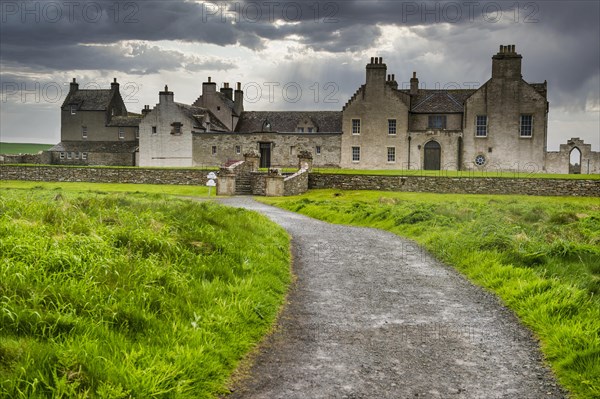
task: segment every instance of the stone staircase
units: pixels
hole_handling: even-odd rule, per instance
[[[252,195],[251,173],[244,171],[236,176],[235,189],[235,195]]]

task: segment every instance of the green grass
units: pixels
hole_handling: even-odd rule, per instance
[[[212,398],[225,392],[227,380],[239,362],[271,328],[290,281],[289,237],[282,229],[256,213],[223,207],[211,202],[195,202],[171,198],[158,194],[106,194],[63,189],[0,189],[0,398]]]
[[[313,173],[330,174],[346,174],[369,175],[394,176],[422,176],[455,177],[473,177],[477,178],[486,177],[513,178],[535,178],[558,179],[585,179],[600,180],[600,174],[555,174],[528,172],[519,172],[497,171],[493,170],[485,171],[469,171],[431,170],[408,170],[404,169],[382,170],[365,170],[349,169],[327,168],[313,168]]]
[[[263,198],[262,201],[330,222],[379,228],[416,240],[441,260],[453,265],[474,282],[496,293],[540,339],[543,353],[563,386],[579,398],[600,398],[600,202],[598,198],[583,198],[404,193],[364,191],[315,190],[297,197]]]
[[[120,193],[124,192],[135,193],[160,194],[183,196],[195,196],[204,197],[208,196],[208,187],[204,186],[180,185],[137,184],[113,183],[64,182],[46,182],[24,181],[0,181],[0,188],[5,188],[33,190],[63,190],[68,192],[83,193],[87,192],[94,193]],[[216,192],[215,188],[212,188],[210,197],[215,196]]]
[[[40,151],[47,150],[54,145],[40,144],[14,143],[10,143],[0,142],[0,154],[35,154]]]

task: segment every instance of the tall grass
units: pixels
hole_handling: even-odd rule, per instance
[[[290,281],[288,237],[283,230],[259,215],[239,209],[230,209],[214,204],[168,199],[160,195],[74,193],[58,190],[1,190],[0,198],[0,397],[7,398],[130,398],[211,398],[226,391],[226,381],[238,362],[271,327]]]
[[[330,222],[380,228],[416,240],[440,259],[453,265],[476,283],[496,293],[540,338],[542,350],[563,386],[579,398],[600,398],[600,203],[597,198],[576,198],[457,195],[321,190],[315,190],[298,197],[266,198],[265,202]]]

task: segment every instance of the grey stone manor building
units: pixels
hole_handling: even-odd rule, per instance
[[[558,152],[547,152],[548,115],[547,82],[531,83],[524,80],[521,72],[522,56],[516,52],[515,45],[501,45],[498,52],[492,56],[490,79],[477,89],[422,89],[414,71],[409,86],[401,89],[381,57],[373,57],[366,66],[365,83],[360,86],[340,111],[245,111],[240,82],[235,89],[225,82],[219,90],[211,78],[202,84],[202,93],[192,105],[175,102],[175,94],[166,87],[159,94],[159,102],[152,108],[145,106],[140,115],[127,113],[115,79],[110,90],[80,90],[75,82],[61,109],[61,143],[51,149],[53,163],[158,166],[219,166],[241,160],[246,152],[259,153],[261,167],[295,167],[298,163],[298,153],[307,151],[312,155],[314,167],[337,167],[353,169],[496,170],[556,173],[600,173],[600,152],[591,151],[591,146],[574,137],[561,146]],[[572,152],[578,152],[579,160],[571,165]]]

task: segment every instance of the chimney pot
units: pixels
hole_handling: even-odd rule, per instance
[[[391,76],[392,81],[395,81],[395,74],[392,74],[392,78]]]
[[[241,83],[239,82],[237,82],[237,90],[240,90],[241,92]]]
[[[117,78],[114,78],[113,82],[116,83],[117,83]]]
[[[499,47],[499,53],[502,53],[503,49],[503,47],[501,44]]]
[[[515,47],[517,47],[513,44],[511,47],[512,52],[515,53],[516,52]]]
[[[73,83],[76,83],[76,78],[73,78]]]
[[[382,61],[382,57],[379,57],[379,64],[380,64],[384,63]]]
[[[211,80],[211,77],[208,77],[208,81],[210,84]]]
[[[413,71],[413,78],[416,78],[416,71]]]
[[[391,80],[391,76],[389,73],[387,76],[387,81],[390,81]]]

